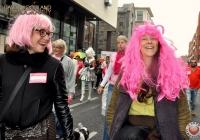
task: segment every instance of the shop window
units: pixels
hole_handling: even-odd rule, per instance
[[[86,21],[85,24],[85,32],[84,39],[85,45],[84,43],[85,47],[85,48],[90,47],[88,46],[93,47],[94,33],[95,28],[94,24],[91,23]]]
[[[77,28],[76,27],[72,27],[71,25],[70,37],[75,38],[76,38],[77,30]]]
[[[58,33],[54,33],[53,38],[52,36],[52,41],[54,41],[58,39],[59,39],[59,34]]]

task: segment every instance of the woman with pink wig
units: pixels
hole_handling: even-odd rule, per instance
[[[28,75],[25,79],[11,104],[3,118],[3,122],[5,125],[5,138],[9,140],[22,140],[26,139],[37,140],[56,140],[56,132],[54,116],[52,112],[52,106],[54,102],[56,112],[60,123],[62,127],[63,135],[64,139],[74,140],[73,129],[73,120],[69,109],[67,99],[68,101],[64,72],[61,62],[50,55],[52,50],[51,39],[53,35],[53,31],[55,30],[50,18],[42,14],[26,14],[18,16],[11,26],[9,34],[9,44],[10,46],[7,50],[6,54],[0,55],[0,73],[2,84],[1,83],[2,91],[2,99],[0,102],[0,110],[3,110],[11,96],[11,94],[19,80],[26,71]]]
[[[126,49],[121,72],[115,85],[107,113],[107,122],[109,130],[109,135],[111,140],[165,140],[188,140],[188,136],[186,134],[185,129],[190,120],[190,113],[185,92],[185,88],[187,88],[189,83],[183,61],[175,57],[174,53],[175,49],[172,42],[168,43],[167,42],[162,35],[159,29],[160,28],[164,34],[164,27],[160,25],[152,25],[148,22],[145,22],[144,25],[135,27],[134,32]]]

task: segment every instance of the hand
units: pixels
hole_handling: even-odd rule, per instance
[[[101,86],[99,86],[98,90],[98,94],[101,94],[103,90],[103,87]]]
[[[74,96],[68,96],[68,104],[70,104],[71,100],[72,102],[73,97]]]

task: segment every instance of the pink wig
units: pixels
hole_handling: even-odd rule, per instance
[[[134,30],[134,33],[129,42],[126,49],[125,54],[123,65],[124,65],[123,73],[122,78],[119,84],[123,86],[133,100],[137,100],[137,94],[139,89],[139,85],[141,81],[145,81],[147,79],[152,83],[154,83],[154,87],[156,87],[157,91],[160,89],[160,93],[158,97],[158,101],[162,100],[165,96],[168,100],[174,101],[178,96],[179,99],[179,92],[185,88],[187,88],[189,84],[189,82],[188,78],[186,74],[186,69],[183,60],[180,58],[176,58],[174,52],[176,49],[173,45],[173,41],[167,40],[171,43],[167,43],[161,34],[158,28],[160,26],[162,30],[162,34],[164,34],[164,27],[160,25],[154,26],[156,25],[151,25],[147,22],[145,22],[143,26],[136,26]],[[147,73],[146,73],[140,49],[140,41],[141,37],[146,34],[151,35],[155,37],[158,41],[160,45],[160,53],[158,56],[158,73],[157,77],[156,82],[151,79],[153,78],[149,78]]]
[[[23,14],[25,15],[21,15],[18,17],[17,18],[11,27],[9,34],[9,44],[11,47],[14,43],[22,47],[28,46],[32,47],[33,46],[31,43],[30,36],[32,32],[32,30],[36,28],[47,29],[51,32],[52,32],[56,29],[55,28],[50,19],[50,18],[45,15],[41,14],[33,14],[27,15],[29,14]],[[47,47],[50,54],[52,51],[52,47],[51,40],[47,45]]]

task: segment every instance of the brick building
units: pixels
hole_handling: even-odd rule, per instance
[[[188,57],[189,62],[191,59],[195,59],[199,64],[200,62],[200,13],[199,11],[198,20],[198,24],[195,32],[193,36],[191,41],[189,42]]]

